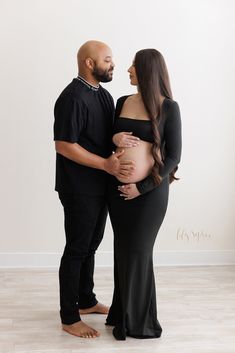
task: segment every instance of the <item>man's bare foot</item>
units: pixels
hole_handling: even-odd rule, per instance
[[[108,307],[101,303],[97,303],[96,305],[90,308],[85,309],[81,309],[80,308],[79,313],[82,315],[94,313],[102,314],[106,314],[107,315],[109,311],[109,307]]]
[[[85,324],[83,321],[79,321],[75,323],[70,325],[68,325],[62,324],[62,326],[63,330],[73,335],[84,338],[92,338],[99,337],[100,335],[100,333],[94,329]]]

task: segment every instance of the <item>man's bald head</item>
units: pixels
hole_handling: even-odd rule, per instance
[[[109,53],[111,54],[112,52],[108,45],[102,42],[93,40],[90,40],[83,44],[78,51],[77,55],[77,59],[79,68],[82,66],[87,58],[92,58],[90,59],[96,60],[104,53]]]
[[[87,77],[92,76],[98,81],[107,82],[112,80],[112,74],[114,66],[112,55],[112,51],[108,45],[100,41],[90,40],[83,44],[78,51],[77,56],[77,60],[78,64],[79,74]]]

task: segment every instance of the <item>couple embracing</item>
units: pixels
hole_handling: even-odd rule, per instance
[[[60,298],[60,315],[63,329],[73,335],[85,338],[95,338],[101,334],[95,329],[89,326],[81,319],[82,314],[97,313],[107,315],[106,324],[113,326],[113,335],[118,340],[125,340],[127,336],[138,338],[157,338],[161,336],[162,329],[157,317],[156,297],[152,255],[154,243],[167,209],[169,189],[169,184],[177,179],[175,175],[181,156],[181,120],[179,106],[173,99],[166,65],[163,56],[155,49],[144,49],[137,52],[128,70],[131,85],[137,86],[136,94],[119,97],[115,106],[111,95],[99,83],[112,81],[114,65],[111,49],[104,43],[97,41],[89,41],[82,45],[77,54],[78,68],[78,75],[61,93],[55,104],[54,138],[57,155],[56,160],[56,189],[64,210],[64,222],[66,242],[59,270]],[[94,255],[103,237],[108,211],[114,234],[114,290],[111,308],[99,302],[93,290]]]

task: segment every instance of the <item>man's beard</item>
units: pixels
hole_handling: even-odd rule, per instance
[[[111,68],[108,70],[103,70],[99,68],[96,66],[95,66],[92,73],[94,77],[95,77],[97,81],[102,82],[108,82],[112,81],[112,75],[109,74],[113,71],[113,68]]]

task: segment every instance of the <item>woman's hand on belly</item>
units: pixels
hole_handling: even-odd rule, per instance
[[[132,132],[122,132],[114,134],[112,140],[114,144],[118,147],[135,147],[139,145],[139,143],[140,139],[137,137],[132,135]]]
[[[137,188],[135,183],[131,183],[126,185],[118,186],[118,190],[121,192],[120,196],[125,198],[123,199],[125,200],[130,200],[135,198],[141,195]]]

